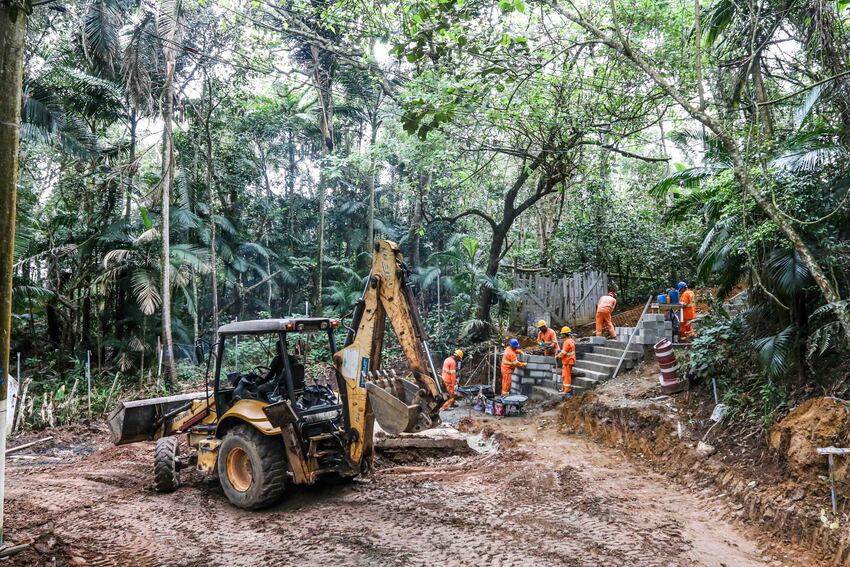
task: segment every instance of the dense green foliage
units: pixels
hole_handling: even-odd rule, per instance
[[[437,348],[505,332],[510,307],[523,293],[512,286],[512,266],[541,269],[556,276],[587,268],[605,271],[631,304],[684,278],[724,295],[742,282],[750,287],[751,317],[704,326],[691,366],[697,376],[726,371],[729,382],[803,380],[824,356],[840,356],[846,345],[850,270],[848,41],[846,4],[764,0],[746,4],[717,0],[702,7],[698,25],[693,3],[632,0],[575,4],[550,0],[452,0],[266,3],[108,0],[76,0],[37,8],[29,25],[17,237],[13,340],[31,365],[44,365],[46,378],[33,387],[43,393],[72,382],[88,350],[102,372],[121,372],[129,383],[155,382],[160,332],[173,327],[176,358],[192,360],[218,321],[295,313],[347,314],[366,282],[372,238],[390,238],[402,244]],[[170,267],[171,316],[163,320],[163,272]],[[174,55],[173,117],[167,104],[169,52]],[[757,356],[717,348],[742,340]],[[173,151],[164,143],[163,124],[173,125]]]

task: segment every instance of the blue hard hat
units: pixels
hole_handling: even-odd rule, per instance
[[[680,281],[677,285],[678,290],[680,291],[683,289],[688,287],[687,283],[683,281]]]
[[[510,339],[509,341],[509,345],[514,348],[519,348],[520,344],[518,340],[516,339]]]

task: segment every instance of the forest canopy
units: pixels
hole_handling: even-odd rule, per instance
[[[67,382],[89,350],[99,366],[143,382],[163,350],[165,384],[175,381],[178,359],[193,360],[209,346],[218,325],[229,320],[298,314],[348,315],[365,284],[375,238],[400,242],[439,350],[505,334],[513,305],[524,298],[513,277],[521,269],[558,277],[586,269],[605,272],[626,305],[642,305],[646,298],[683,279],[715,298],[715,309],[694,349],[693,371],[707,375],[725,368],[716,345],[748,341],[754,353],[731,380],[771,384],[781,376],[803,384],[829,357],[843,357],[850,332],[850,220],[848,216],[850,129],[849,2],[774,1],[652,2],[640,0],[433,0],[362,3],[349,1],[43,0],[33,3],[26,33],[15,252],[12,350],[50,369],[51,387]],[[721,312],[724,298],[748,288],[750,308],[738,315]]]

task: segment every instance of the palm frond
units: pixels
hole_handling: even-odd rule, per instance
[[[211,267],[209,266],[210,254],[208,249],[191,244],[175,244],[170,247],[172,265],[176,267],[183,266],[189,266],[203,274],[209,273]]]
[[[763,370],[767,376],[774,379],[787,372],[793,364],[792,355],[793,340],[796,332],[796,327],[790,326],[784,329],[777,334],[759,339],[755,341],[755,346],[758,351],[758,357]]]
[[[489,336],[494,330],[492,323],[480,319],[472,318],[462,322],[460,328],[460,338],[463,338],[473,336]]]
[[[134,271],[131,277],[131,283],[135,297],[142,313],[146,315],[152,315],[161,304],[161,297],[158,291],[157,284],[159,280],[159,274],[151,270],[143,269],[139,269]]]
[[[780,291],[788,296],[801,292],[811,281],[811,275],[809,269],[802,261],[797,252],[792,249],[775,249],[768,257],[766,264],[772,279],[777,285]]]

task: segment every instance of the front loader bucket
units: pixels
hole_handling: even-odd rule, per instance
[[[191,406],[192,401],[205,398],[206,394],[202,392],[165,397],[121,402],[109,415],[108,422],[114,444],[118,445],[155,439],[158,431],[163,423],[163,417],[185,406]]]
[[[438,410],[432,412],[422,401],[422,390],[417,384],[401,378],[378,379],[366,384],[370,405],[377,421],[383,430],[390,434],[396,434],[404,432],[417,432],[437,426],[440,422]]]

